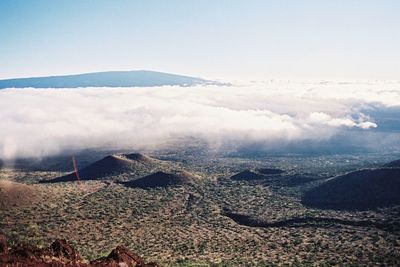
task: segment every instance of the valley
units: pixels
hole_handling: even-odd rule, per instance
[[[63,181],[51,180],[57,177],[70,177],[67,172],[58,172],[54,169],[32,171],[22,168],[18,171],[5,168],[1,171],[1,179],[24,184],[24,192],[40,193],[40,197],[30,203],[10,194],[2,197],[2,201],[12,198],[15,202],[0,211],[0,227],[11,243],[25,242],[43,247],[47,246],[56,238],[65,238],[89,260],[105,256],[118,245],[126,246],[148,262],[156,262],[164,266],[252,265],[289,264],[316,264],[321,265],[348,264],[374,264],[397,265],[400,261],[400,206],[395,202],[379,207],[352,209],[329,207],[322,208],[304,203],[303,196],[338,175],[366,168],[379,168],[400,157],[399,155],[334,155],[322,156],[280,155],[264,157],[238,157],[204,154],[193,149],[193,157],[181,154],[190,151],[147,151],[145,155],[137,154],[131,159],[126,156],[96,156],[86,169],[96,166],[100,171],[95,178],[79,182],[72,180]],[[258,173],[250,179],[235,180],[235,175],[239,173],[246,175],[246,171],[251,174]],[[115,170],[106,175],[103,168]],[[91,161],[78,154],[77,158],[86,161]],[[398,185],[400,177],[394,177]],[[159,183],[167,180],[171,182]]]

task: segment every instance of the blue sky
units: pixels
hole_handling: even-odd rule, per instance
[[[231,0],[220,1],[212,0],[181,1],[177,0],[109,1],[85,1],[1,0],[0,5],[0,78],[35,76],[89,72],[93,71],[147,69],[212,78],[229,79],[269,79],[274,78],[293,79],[400,79],[400,1],[380,0],[293,1]]]

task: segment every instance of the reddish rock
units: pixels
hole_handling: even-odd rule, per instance
[[[58,257],[63,257],[70,260],[74,261],[81,260],[81,257],[79,253],[64,239],[56,239],[50,246],[50,251],[53,256]]]
[[[4,235],[0,234],[0,254],[7,253],[8,253],[8,249],[6,237]]]
[[[122,246],[118,246],[116,249],[112,250],[108,257],[108,258],[116,261],[134,264],[139,265],[144,265],[144,261],[138,256],[133,253],[128,249]]]
[[[80,254],[65,240],[56,240],[47,248],[43,249],[33,246],[25,244],[20,244],[10,250],[8,249],[5,236],[0,235],[0,248],[2,249],[0,252],[0,266],[15,267],[92,267],[146,267],[158,267],[157,263],[150,263],[146,264],[143,260],[128,249],[122,246],[119,246],[110,253],[107,257],[95,260],[89,264],[81,258]]]
[[[34,246],[27,244],[19,244],[10,251],[9,250],[9,254],[23,259],[32,259],[38,257],[40,257],[43,253],[44,252],[40,249]]]
[[[125,264],[124,266],[134,267],[135,266],[142,267],[146,266],[145,262],[138,256],[136,255],[128,249],[122,246],[118,246],[117,248],[111,251],[111,252],[106,258],[95,261],[91,263],[95,266],[107,266],[112,267],[117,266],[121,266],[121,264]]]

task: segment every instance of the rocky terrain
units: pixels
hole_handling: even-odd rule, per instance
[[[76,267],[118,267],[122,266],[131,267],[154,267],[159,266],[155,263],[145,263],[140,257],[136,255],[128,249],[122,246],[118,246],[114,249],[105,257],[104,257],[90,261],[83,259],[78,251],[73,248],[65,239],[56,239],[49,247],[41,248],[27,244],[18,244],[10,249],[8,246],[7,241],[5,236],[0,234],[0,266],[13,267],[27,266],[28,267],[61,267],[65,266]]]

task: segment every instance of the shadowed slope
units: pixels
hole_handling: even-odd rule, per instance
[[[177,171],[172,173],[168,173],[161,171],[154,173],[141,178],[123,183],[128,187],[148,188],[163,187],[178,186],[187,184],[191,184],[197,180],[198,178],[194,175],[188,172],[184,171]]]
[[[268,179],[270,175],[278,175],[284,173],[284,171],[279,169],[265,168],[259,168],[261,169],[251,170],[246,170],[238,173],[230,177],[233,180],[241,181],[260,180]]]
[[[303,203],[307,205],[320,208],[343,209],[361,209],[361,210],[380,207],[400,205],[400,169],[396,168],[380,168],[378,169],[369,169],[352,172],[345,175],[333,178],[305,193],[303,199]]]
[[[384,166],[384,167],[399,168],[400,168],[400,160],[397,160],[393,161],[385,165]]]
[[[283,220],[271,222],[266,221],[261,219],[255,218],[245,214],[236,213],[229,211],[225,211],[221,214],[231,219],[237,223],[241,225],[252,227],[268,228],[275,227],[289,227],[293,228],[297,227],[302,228],[310,227],[313,228],[317,228],[339,226],[367,227],[375,227],[382,230],[390,232],[394,232],[399,231],[400,227],[399,223],[391,221],[383,220],[379,221],[363,220],[346,220],[338,218],[320,217],[314,217],[310,216],[302,217],[295,217]]]
[[[262,168],[255,170],[261,174],[268,175],[276,175],[284,173],[284,171],[279,169],[271,168]]]
[[[245,180],[259,180],[267,178],[264,175],[256,173],[250,170],[246,170],[231,176],[232,181],[233,180],[238,180],[236,181]]]

